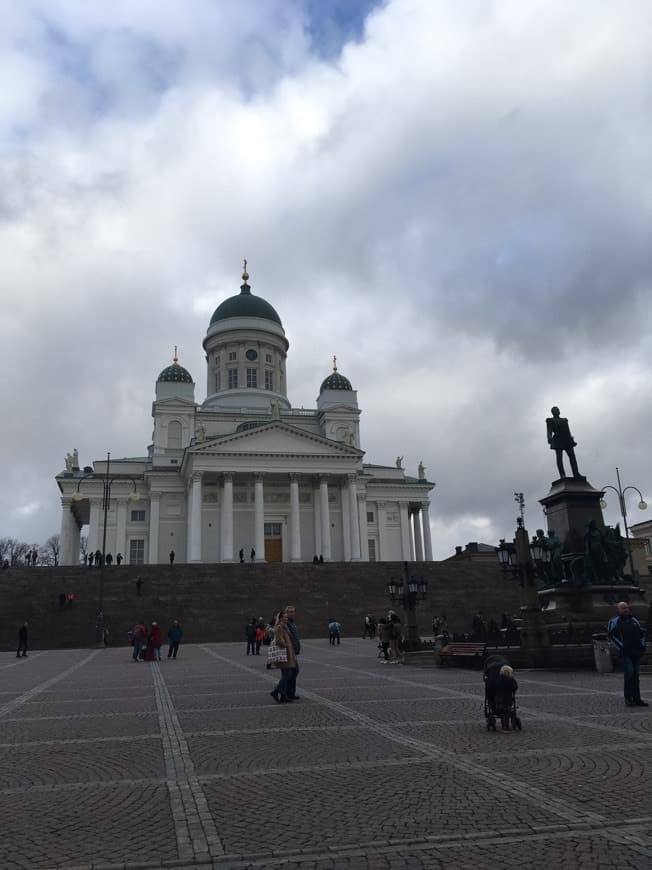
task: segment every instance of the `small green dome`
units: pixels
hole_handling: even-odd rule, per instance
[[[320,389],[320,393],[326,390],[337,390],[352,391],[353,388],[349,380],[335,369],[322,383]]]
[[[172,364],[164,369],[160,374],[157,380],[157,382],[193,383],[192,377],[188,371],[178,363],[177,350],[175,346],[175,353]]]

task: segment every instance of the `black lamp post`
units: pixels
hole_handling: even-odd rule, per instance
[[[647,510],[647,504],[644,500],[641,492],[637,487],[629,485],[622,489],[618,466],[616,467],[617,483],[617,487],[610,485],[603,486],[602,490],[611,489],[618,495],[620,510],[624,525],[626,542],[628,553],[632,583],[635,583],[635,572],[633,560],[631,544],[627,520],[627,512],[625,499],[625,495],[628,490],[632,490],[639,494],[640,501],[637,507],[641,510]],[[601,498],[600,505],[603,510],[607,507],[606,501]]]
[[[104,578],[104,570],[106,554],[107,521],[112,487],[115,482],[122,482],[129,480],[133,485],[133,491],[128,498],[133,501],[138,499],[136,479],[129,475],[120,474],[110,477],[110,452],[107,452],[106,473],[88,472],[79,479],[76,492],[73,496],[73,500],[78,501],[83,498],[80,491],[81,484],[88,480],[101,480],[103,489],[102,505],[103,515],[103,534],[102,539],[100,584],[99,593],[99,612],[103,614]]]
[[[417,650],[421,648],[421,641],[418,630],[416,615],[416,608],[418,600],[426,600],[428,585],[424,578],[410,575],[408,569],[408,563],[404,561],[405,583],[402,578],[390,578],[387,588],[392,603],[398,603],[405,613],[407,618],[406,622],[407,630],[407,650]]]
[[[550,642],[546,626],[542,617],[540,604],[538,599],[536,582],[544,564],[551,562],[551,552],[536,538],[529,542],[528,533],[523,524],[523,518],[519,516],[517,520],[517,527],[514,541],[511,544],[502,539],[496,553],[506,575],[510,574],[519,581],[524,591],[524,603],[521,610],[526,622],[525,645],[534,659],[540,657],[541,651],[548,647]]]

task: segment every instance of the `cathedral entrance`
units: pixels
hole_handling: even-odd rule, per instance
[[[265,562],[282,562],[282,528],[281,523],[265,523],[264,527],[265,541]]]

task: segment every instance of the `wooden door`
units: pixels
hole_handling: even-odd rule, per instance
[[[282,538],[265,538],[265,558],[266,562],[282,562]]]

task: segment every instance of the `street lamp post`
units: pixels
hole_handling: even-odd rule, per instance
[[[510,573],[518,579],[523,590],[524,604],[521,609],[527,626],[525,645],[533,658],[537,658],[551,644],[542,614],[537,592],[536,580],[543,565],[551,561],[551,552],[536,538],[529,542],[528,533],[523,524],[523,519],[520,515],[517,519],[517,527],[514,542],[510,544],[501,539],[497,552],[498,559],[505,573]]]
[[[603,490],[610,489],[614,491],[618,497],[620,510],[624,525],[626,542],[628,553],[632,583],[635,583],[635,572],[633,560],[631,544],[627,520],[627,512],[625,499],[625,495],[628,490],[632,490],[639,494],[640,501],[637,507],[641,510],[647,510],[647,504],[644,500],[641,492],[637,487],[629,485],[622,489],[618,466],[616,467],[617,487],[610,485],[602,486]],[[601,498],[600,505],[603,510],[607,507],[606,501]]]
[[[73,496],[73,500],[78,501],[83,498],[80,489],[82,483],[89,480],[98,480],[102,482],[103,492],[102,502],[103,516],[103,531],[102,540],[100,584],[99,589],[99,614],[103,614],[104,582],[104,569],[106,562],[106,551],[107,521],[110,504],[112,486],[116,482],[130,481],[133,485],[133,490],[129,497],[130,502],[139,499],[136,480],[130,475],[120,474],[110,477],[110,452],[107,452],[106,470],[103,474],[94,472],[88,472],[79,479],[76,492]],[[98,622],[98,629],[101,633],[101,618]]]
[[[393,603],[398,603],[405,612],[407,619],[407,649],[411,651],[421,649],[421,641],[418,629],[416,615],[416,607],[418,599],[425,600],[427,593],[427,582],[423,577],[409,576],[408,563],[404,561],[405,583],[402,578],[391,578],[387,587],[390,598]]]

